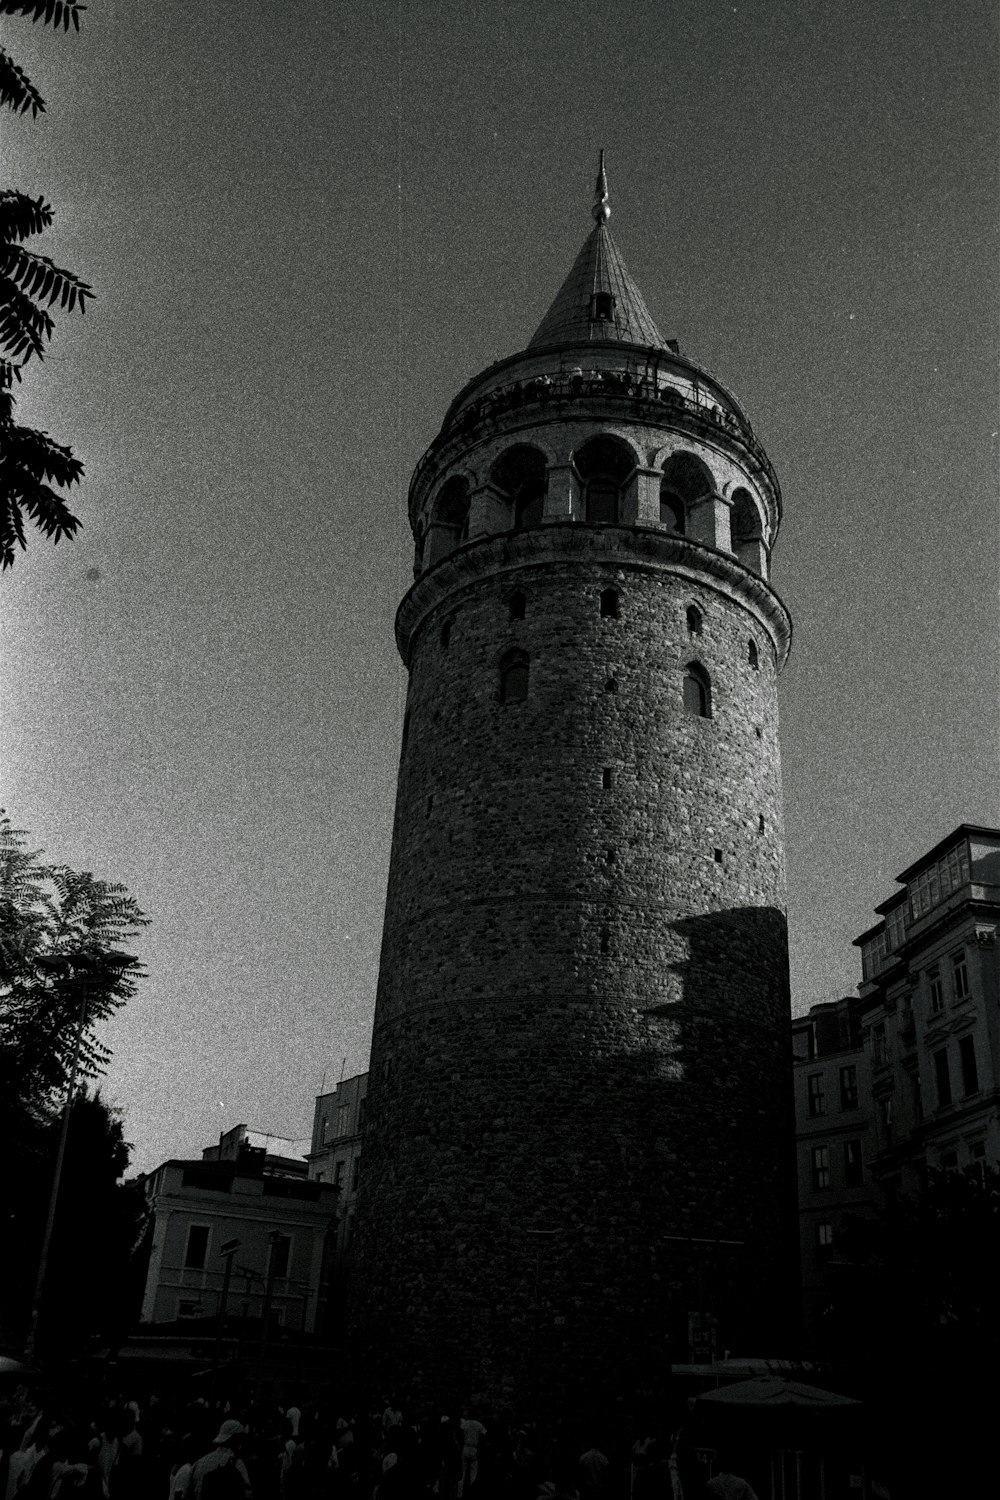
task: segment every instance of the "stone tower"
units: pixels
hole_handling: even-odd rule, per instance
[[[356,1253],[358,1346],[369,1387],[411,1403],[480,1399],[529,1407],[628,1404],[661,1386],[670,1364],[728,1349],[752,1355],[785,1353],[797,1294],[786,928],[776,684],[790,644],[790,618],[767,578],[782,509],[776,474],[735,398],[660,334],[612,238],[602,157],[592,232],[529,345],[466,384],[414,473],[409,494],[416,580],[399,607],[396,640],[409,674],[374,1032]]]

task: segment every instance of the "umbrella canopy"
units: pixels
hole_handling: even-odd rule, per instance
[[[696,1405],[707,1404],[766,1410],[794,1408],[806,1411],[818,1411],[858,1407],[862,1404],[851,1398],[804,1384],[773,1377],[757,1377],[702,1393],[696,1400]]]
[[[0,1379],[8,1378],[16,1380],[26,1380],[37,1377],[40,1372],[36,1369],[15,1358],[0,1355]]]

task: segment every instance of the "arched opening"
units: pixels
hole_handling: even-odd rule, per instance
[[[584,519],[589,523],[614,524],[618,523],[621,492],[625,481],[635,467],[635,458],[627,446],[619,440],[606,436],[597,436],[584,443],[574,455],[574,465],[582,483]]]
[[[690,635],[698,637],[702,636],[704,619],[701,611],[697,606],[693,604],[687,607],[686,616],[687,630]]]
[[[711,685],[709,675],[699,663],[690,663],[685,670],[683,682],[683,700],[685,711],[700,717],[711,717],[712,708],[711,699]]]
[[[528,695],[529,679],[529,659],[526,653],[518,650],[506,654],[502,659],[500,665],[500,703],[507,704],[526,700]]]
[[[676,452],[668,458],[663,467],[660,492],[662,505],[665,499],[680,506],[682,514],[686,516],[687,507],[715,491],[716,487],[714,479],[706,464],[693,454],[686,452]]]
[[[468,539],[469,507],[468,483],[463,477],[456,476],[446,482],[439,494],[435,503],[433,515],[434,522],[449,536],[452,548],[461,544]]]
[[[738,488],[733,492],[731,518],[732,547],[739,560],[761,577],[767,577],[767,554],[764,523],[757,505],[750,493],[744,488]]]
[[[667,481],[661,481],[659,504],[659,522],[670,531],[679,535],[684,535],[686,526],[685,517],[685,505],[683,499],[673,490],[668,487]]]
[[[600,597],[600,614],[602,618],[619,618],[619,605],[620,597],[617,589],[611,588],[602,591]]]
[[[509,620],[514,621],[523,620],[525,617],[526,603],[526,597],[524,593],[519,590],[510,595],[508,602]]]
[[[750,667],[755,671],[759,669],[759,651],[756,643],[752,638],[748,642],[748,662]]]
[[[540,451],[527,445],[517,445],[503,452],[491,468],[491,481],[510,501],[512,526],[519,530],[539,525],[542,520],[547,479],[546,458]]]

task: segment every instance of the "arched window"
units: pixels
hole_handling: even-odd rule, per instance
[[[697,663],[691,663],[686,667],[683,682],[683,697],[684,707],[687,712],[702,717],[711,717],[711,687],[708,673]]]
[[[504,704],[522,701],[528,697],[529,675],[529,659],[526,653],[518,651],[507,653],[503,658],[500,665],[500,701]]]
[[[602,591],[600,598],[600,615],[604,618],[619,618],[619,591],[612,588]]]
[[[687,607],[686,615],[687,629],[690,635],[698,637],[702,636],[703,632],[703,616],[701,610],[693,604]]]
[[[733,504],[730,516],[732,547],[739,560],[760,576],[766,576],[767,566],[767,555],[764,524],[758,507],[748,490],[741,488],[733,492]]]
[[[525,619],[526,597],[523,592],[517,591],[510,595],[508,602],[509,618],[512,622]]]
[[[511,524],[516,529],[524,529],[541,524],[547,481],[547,469],[545,457],[539,450],[526,445],[516,445],[503,453],[495,462],[490,473],[491,482],[509,499],[511,507]]]
[[[756,643],[752,638],[748,642],[748,662],[750,667],[754,670],[759,670],[759,651]]]
[[[469,505],[468,485],[466,480],[458,475],[446,482],[436,500],[433,513],[435,521],[451,533],[452,545],[456,547],[468,539]]]
[[[682,536],[685,532],[685,508],[683,499],[668,487],[665,481],[661,482],[659,504],[659,521],[672,532]]]
[[[614,438],[599,435],[587,441],[574,455],[574,464],[583,486],[584,516],[588,523],[615,524],[619,518],[619,501],[623,484],[635,466],[635,458],[625,444]]]

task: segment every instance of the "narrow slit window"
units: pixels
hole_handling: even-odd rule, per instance
[[[508,601],[509,619],[512,621],[524,620],[526,607],[526,597],[523,592],[517,591],[511,595]]]
[[[610,677],[606,680],[605,687],[605,691],[609,693],[617,693],[618,689],[618,684],[615,678]]]
[[[441,646],[445,651],[449,648],[453,625],[453,620],[446,620],[442,626],[440,636]]]
[[[507,704],[523,701],[528,698],[529,676],[529,659],[523,652],[508,654],[501,663],[500,684],[500,703]]]
[[[602,618],[619,618],[619,592],[615,589],[607,589],[601,592],[600,601],[600,614]]]
[[[687,628],[689,635],[699,637],[703,635],[703,615],[696,605],[692,605],[687,608],[686,614]]]
[[[759,652],[756,642],[751,638],[748,643],[748,663],[752,670],[759,670]]]
[[[604,767],[602,773],[602,785],[603,789],[609,789],[612,787],[613,779],[612,767]]]

